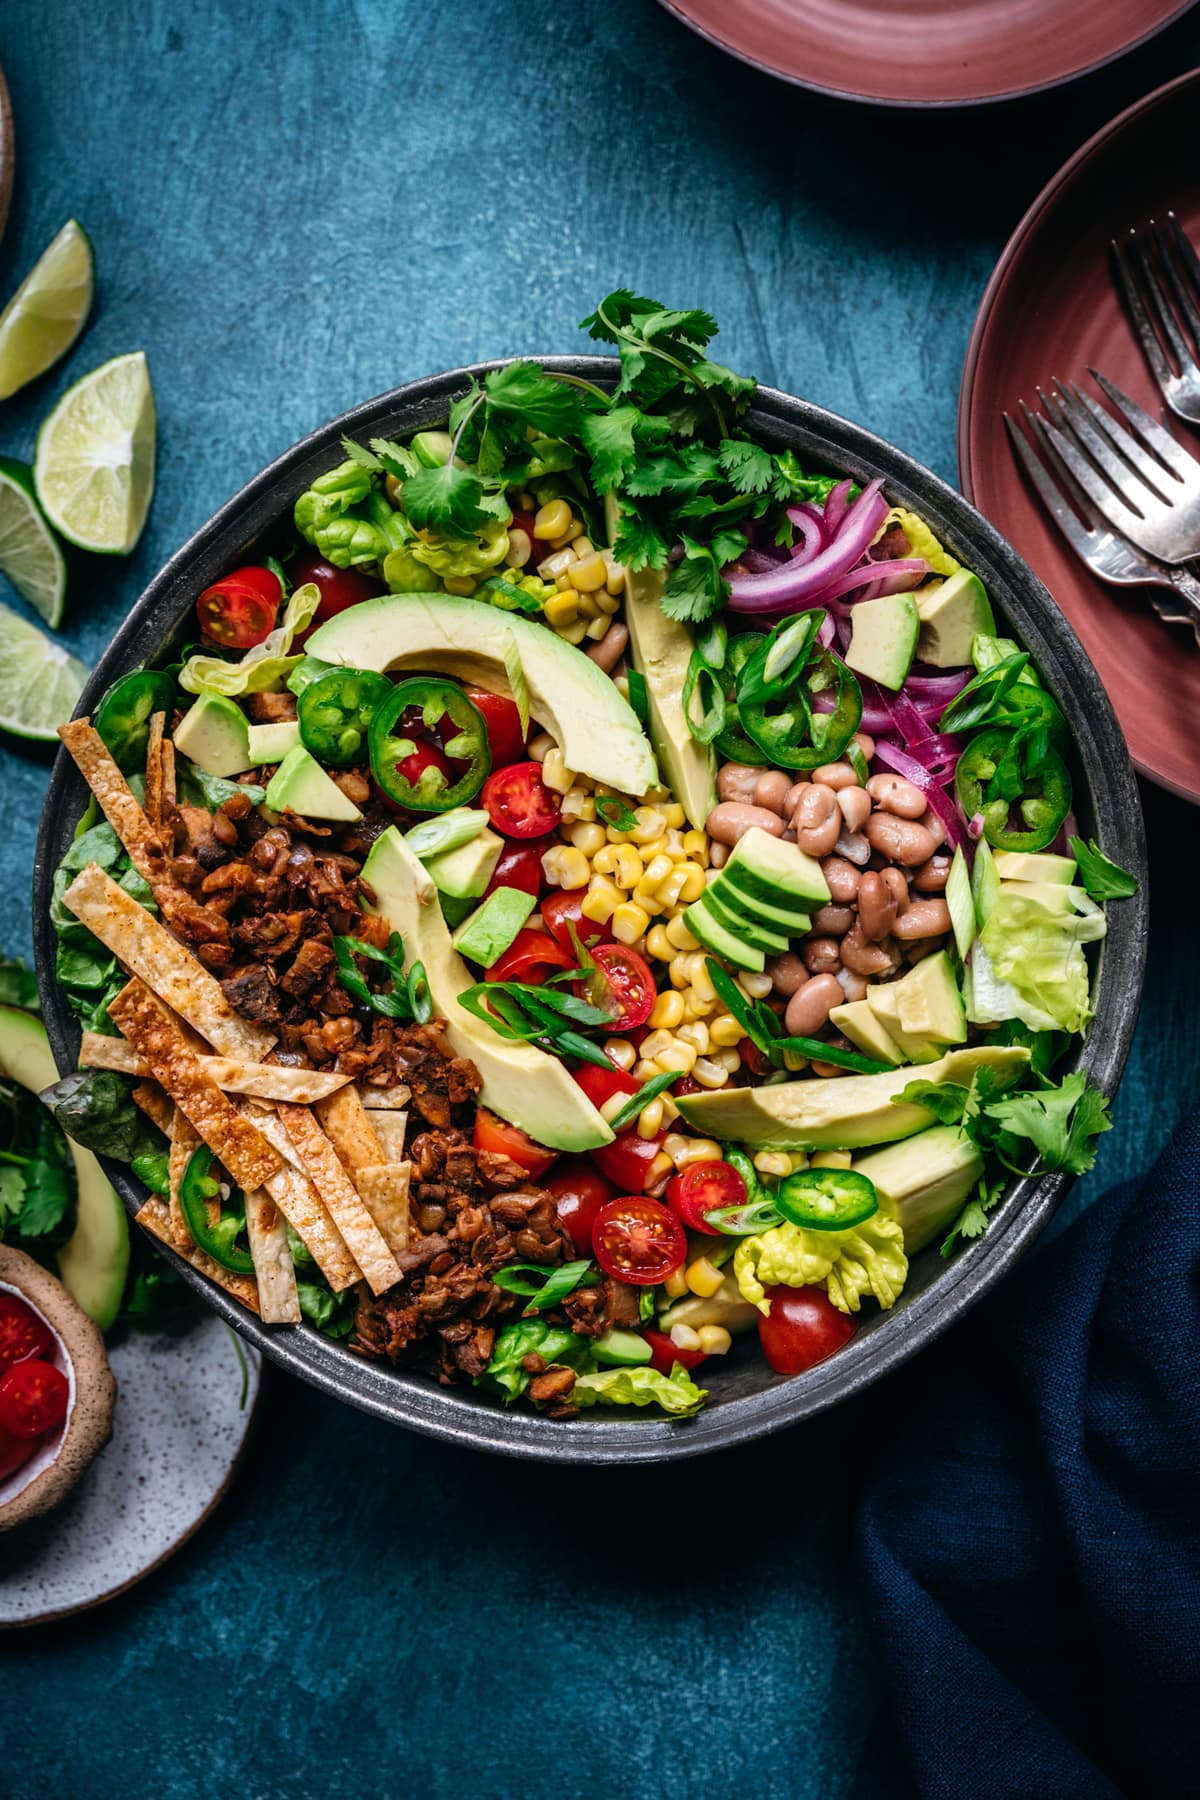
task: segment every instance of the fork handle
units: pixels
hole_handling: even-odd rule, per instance
[[[1168,584],[1180,597],[1185,604],[1187,616],[1192,624],[1199,645],[1200,643],[1200,581],[1185,569],[1178,567],[1172,567],[1163,571],[1167,579],[1163,586]],[[1165,611],[1162,616],[1167,617]]]

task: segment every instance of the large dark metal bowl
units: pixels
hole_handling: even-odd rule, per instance
[[[903,1298],[891,1312],[867,1318],[850,1344],[828,1362],[795,1379],[773,1375],[752,1340],[704,1369],[711,1400],[699,1417],[676,1423],[638,1413],[557,1423],[531,1413],[511,1411],[476,1391],[440,1388],[431,1380],[361,1360],[308,1327],[268,1329],[181,1263],[181,1271],[229,1323],[283,1368],[366,1411],[440,1438],[516,1456],[575,1462],[647,1461],[695,1455],[779,1430],[857,1393],[942,1333],[1016,1262],[1061,1202],[1067,1177],[1017,1181],[993,1213],[987,1233],[948,1263],[931,1247],[915,1258]],[[1082,829],[1141,880],[1138,896],[1113,907],[1096,966],[1094,1023],[1078,1060],[1108,1094],[1115,1090],[1131,1040],[1142,982],[1147,926],[1146,858],[1138,793],[1116,718],[1092,666],[1046,589],[986,520],[940,479],[883,440],[815,406],[770,389],[760,389],[746,423],[762,440],[863,480],[882,475],[891,499],[919,510],[944,542],[982,577],[994,601],[1029,649],[1073,725],[1077,810]],[[146,589],[86,687],[79,710],[86,713],[120,672],[154,661],[183,639],[194,602],[205,586],[253,553],[289,517],[294,498],[320,473],[341,459],[341,434],[401,436],[445,421],[451,399],[492,364],[418,380],[369,402],[316,431],[256,477],[185,545]],[[80,1034],[54,981],[54,939],[48,916],[53,874],[86,802],[85,786],[64,751],[53,767],[38,843],[33,886],[34,936],[45,1021],[60,1070],[74,1069]],[[611,359],[543,358],[546,366],[603,383],[614,379]],[[145,1197],[124,1166],[108,1164],[108,1173],[132,1212]]]

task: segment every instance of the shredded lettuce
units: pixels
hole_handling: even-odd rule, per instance
[[[908,1267],[900,1222],[882,1209],[857,1228],[841,1232],[809,1231],[788,1222],[740,1242],[734,1258],[734,1271],[742,1297],[766,1316],[771,1308],[764,1289],[771,1286],[824,1286],[832,1303],[845,1314],[859,1311],[863,1297],[871,1294],[884,1309],[891,1307],[903,1289]]]
[[[669,1376],[648,1365],[610,1368],[578,1376],[569,1399],[573,1403],[584,1408],[595,1405],[657,1405],[673,1416],[687,1416],[701,1409],[707,1397],[707,1390],[700,1388],[681,1364],[675,1363]]]
[[[219,657],[200,652],[188,658],[180,671],[179,682],[186,691],[198,694],[209,691],[232,697],[281,687],[289,672],[303,660],[301,654],[289,655],[294,638],[310,624],[320,603],[320,589],[312,582],[296,588],[289,598],[279,623],[261,643],[250,648],[239,662],[229,662]]]
[[[503,563],[509,548],[509,538],[505,524],[498,519],[487,519],[474,538],[457,538],[431,533],[415,538],[407,547],[412,557],[441,577],[471,577],[485,573]]]
[[[1066,890],[1076,910],[1052,910],[1036,899],[1014,891],[1007,883],[1002,885],[970,957],[969,1016],[975,1024],[1017,1019],[1032,1030],[1060,1030],[1073,1034],[1083,1033],[1091,1017],[1088,968],[1082,945],[1105,936],[1104,912],[1079,887]]]

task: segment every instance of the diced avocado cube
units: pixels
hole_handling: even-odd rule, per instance
[[[921,960],[900,980],[893,984],[898,1002],[900,1020],[904,1033],[934,1046],[947,1046],[966,1042],[968,1022],[948,951],[942,950]]]
[[[937,1058],[938,1050],[924,1038],[905,1029],[900,1010],[900,1003],[896,982],[874,984],[869,988],[866,999],[875,1015],[906,1058],[915,1063],[924,1063]]]
[[[738,840],[721,874],[722,884],[729,883],[748,896],[778,906],[818,907],[829,902],[830,893],[819,863],[797,847],[758,827],[753,827]]]
[[[295,720],[284,720],[260,724],[251,724],[248,728],[248,748],[251,767],[280,763],[289,752],[301,743],[299,723]]]
[[[1028,853],[1000,851],[994,854],[996,873],[1001,880],[1040,883],[1056,883],[1066,886],[1076,882],[1077,865],[1074,859],[1049,853]]]
[[[860,602],[853,607],[851,641],[843,659],[850,668],[892,690],[898,690],[903,684],[915,655],[920,625],[916,602],[911,594],[903,593]]]
[[[955,850],[946,884],[945,895],[959,957],[965,960],[977,934],[977,923],[970,874],[962,847],[958,846]]]
[[[454,934],[453,943],[459,953],[487,969],[511,946],[535,906],[535,897],[524,890],[508,887],[498,887]]]
[[[703,897],[685,909],[683,916],[685,924],[701,944],[740,968],[760,972],[764,971],[765,961],[763,951],[738,938],[717,919]]]
[[[290,811],[302,817],[352,823],[362,817],[360,809],[351,802],[312,755],[300,745],[286,755],[266,789],[265,804],[272,811]]]
[[[218,777],[231,778],[254,766],[254,758],[250,755],[247,720],[240,707],[230,698],[207,691],[200,695],[185,715],[174,734],[174,743],[177,750],[207,772]]]
[[[962,569],[939,583],[927,583],[912,594],[921,620],[916,653],[919,660],[941,668],[962,667],[970,664],[973,640],[978,636],[994,634],[995,620],[983,585],[972,572]]]
[[[495,869],[503,847],[503,840],[488,828],[484,828],[477,836],[453,849],[427,859],[425,865],[440,891],[455,898],[477,898],[483,894]]]
[[[717,921],[747,943],[772,955],[782,954],[788,947],[788,935],[756,918],[753,914],[737,905],[736,889],[722,888],[720,882],[715,882],[704,893],[704,905]]]
[[[904,1062],[904,1054],[871,1008],[867,999],[834,1007],[829,1015],[830,1023],[866,1055],[897,1066]]]
[[[903,1228],[905,1252],[912,1256],[948,1227],[983,1175],[983,1158],[975,1142],[955,1125],[938,1125],[855,1161],[851,1166],[873,1183],[881,1199],[890,1203]]]

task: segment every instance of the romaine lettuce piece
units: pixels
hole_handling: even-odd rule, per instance
[[[901,1224],[882,1208],[868,1222],[845,1232],[811,1231],[787,1222],[741,1242],[734,1256],[734,1271],[742,1296],[767,1316],[770,1307],[764,1289],[777,1285],[796,1286],[823,1285],[835,1307],[845,1313],[858,1312],[864,1295],[871,1294],[885,1310],[891,1306],[902,1291],[908,1269]]]
[[[1013,891],[1009,884],[1002,884],[970,957],[969,1017],[975,1024],[1017,1019],[1033,1030],[1061,1030],[1074,1034],[1084,1032],[1091,1017],[1088,969],[1082,945],[1105,936],[1104,912],[1078,888],[1068,889],[1076,910],[1052,910],[1039,901]]]
[[[187,659],[179,675],[180,685],[189,692],[199,694],[209,690],[229,697],[281,688],[287,676],[303,659],[300,654],[289,655],[294,638],[309,625],[320,603],[320,591],[314,582],[295,587],[288,600],[281,620],[264,641],[250,648],[237,663],[200,651]]]
[[[594,1405],[657,1405],[674,1416],[686,1416],[700,1410],[707,1397],[707,1390],[700,1388],[681,1364],[675,1362],[670,1377],[647,1365],[616,1367],[579,1375],[569,1398],[571,1402],[584,1408]]]

